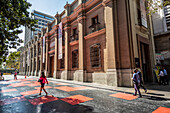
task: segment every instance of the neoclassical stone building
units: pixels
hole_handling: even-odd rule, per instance
[[[24,58],[23,59],[24,64],[23,73],[27,75],[36,76],[40,76],[41,71],[44,71],[48,77],[52,77],[58,79],[72,80],[84,82],[91,82],[110,85],[115,86],[132,86],[133,84],[131,80],[134,68],[139,68],[143,74],[144,82],[153,82],[153,77],[152,70],[155,64],[154,51],[154,47],[151,18],[145,14],[145,10],[142,10],[142,2],[143,0],[75,0],[73,3],[69,4],[68,3],[64,6],[65,10],[60,14],[55,14],[55,20],[51,23],[49,23],[47,28],[42,29],[42,32],[36,37],[25,47],[25,51],[23,53]],[[62,41],[59,40],[59,25],[62,21]],[[45,46],[43,46],[43,37],[45,37]],[[62,58],[59,60],[59,53],[62,54]]]

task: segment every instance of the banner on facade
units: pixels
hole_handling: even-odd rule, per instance
[[[62,59],[62,21],[59,25],[58,34],[58,48],[59,46],[58,51],[58,59]]]
[[[43,38],[43,63],[45,63],[45,35]]]
[[[140,4],[141,16],[141,24],[145,27],[147,28],[147,21],[146,12],[145,1],[147,0],[140,0]]]
[[[27,60],[27,64],[29,67],[29,65],[30,61],[29,63],[30,55],[30,48],[28,48]]]
[[[25,54],[23,54],[23,67],[25,67]]]

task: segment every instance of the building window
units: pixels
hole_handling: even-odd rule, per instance
[[[99,24],[100,25],[98,18],[98,16],[96,16],[92,18],[92,25],[88,28],[90,28],[92,33],[93,32],[100,30]]]
[[[73,35],[71,37],[71,42],[77,40],[78,40],[78,33],[77,28],[74,28],[73,31]]]
[[[74,50],[73,52],[72,50],[72,68],[78,68],[78,50]]]
[[[64,62],[65,56],[64,52],[61,60],[60,58],[60,69],[64,69],[64,64],[65,60]]]
[[[100,44],[95,44],[91,46],[90,49],[90,59],[91,67],[100,67]]]
[[[92,25],[94,25],[98,23],[98,16],[94,17],[92,19]]]

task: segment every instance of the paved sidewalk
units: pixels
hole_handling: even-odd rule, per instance
[[[153,83],[145,85],[145,88],[147,88],[147,93],[144,93],[146,92],[142,89],[140,89],[141,92],[143,96],[152,96],[150,97],[161,99],[161,98],[163,99],[167,99],[165,100],[170,101],[170,85],[164,85],[166,86],[155,84],[151,84]],[[70,80],[64,80],[60,79],[48,78],[50,80],[56,81],[60,81],[66,83],[76,84],[81,85],[88,86],[104,90],[107,90],[120,92],[133,94],[134,92],[134,88],[130,87],[122,87],[110,86],[102,84],[92,83],[79,82]]]

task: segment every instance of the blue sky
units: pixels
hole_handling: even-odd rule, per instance
[[[55,15],[57,12],[57,10],[60,14],[64,9],[64,7],[67,1],[69,2],[67,3],[71,3],[75,0],[28,0],[26,1],[32,4],[32,5],[28,11],[31,12],[34,10],[36,10],[42,12],[46,14],[48,14],[52,16],[56,16]],[[19,37],[24,40],[25,28],[23,27],[20,28],[23,30],[23,33],[20,34]],[[9,50],[12,51],[16,51],[13,49]],[[21,44],[22,46],[25,44]]]

